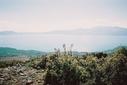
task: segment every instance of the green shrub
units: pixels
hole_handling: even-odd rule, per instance
[[[126,80],[127,82],[127,58],[125,53],[122,49],[122,51],[119,52],[119,51],[114,55],[109,55],[103,56],[103,54],[98,54],[98,56],[94,56],[88,55],[84,58],[85,57],[75,57],[67,55],[63,55],[57,56],[53,55],[42,58],[42,60],[37,64],[35,64],[41,68],[39,69],[46,69],[47,73],[45,79],[45,85],[81,85],[127,85]],[[99,55],[99,59],[98,57]]]

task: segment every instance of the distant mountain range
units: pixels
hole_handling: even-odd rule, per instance
[[[14,34],[18,34],[16,32],[12,31],[2,31],[1,30],[0,35],[7,35]]]
[[[4,31],[0,32],[0,35],[4,35],[15,34],[60,34],[75,35],[127,35],[127,28],[119,27],[109,27],[111,26],[107,27],[106,26],[104,27],[96,27],[88,29],[81,28],[79,29],[71,30],[67,31],[69,30],[59,31],[45,32],[36,32],[32,33],[28,32],[29,33],[25,32],[27,33],[19,33],[11,31]]]
[[[117,27],[93,27],[95,28],[86,29],[80,28],[82,29],[78,29],[67,31],[57,31],[49,32],[49,34],[66,34],[79,35],[127,35],[127,28]]]

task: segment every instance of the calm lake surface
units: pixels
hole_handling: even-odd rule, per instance
[[[116,47],[121,45],[125,45],[126,47],[127,43],[127,36],[98,36],[92,35],[94,36],[90,35],[62,35],[58,34],[60,35],[50,34],[24,34],[20,35],[0,35],[0,47],[11,47],[19,49],[29,49],[27,50],[31,49],[43,51],[53,51],[55,47],[56,48],[61,48],[62,50],[62,46],[64,43],[68,45],[67,46],[68,48],[70,44],[73,43],[74,45],[73,49],[79,51],[99,51],[108,50]]]

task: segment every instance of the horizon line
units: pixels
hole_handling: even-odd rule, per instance
[[[83,27],[71,29],[67,30],[68,29],[64,30],[57,30],[43,31],[21,31],[7,30],[2,30],[4,31],[1,30],[0,32],[9,32],[22,33],[47,33],[61,31],[66,31],[79,30],[83,29],[86,30],[90,30],[96,28],[106,27],[117,28],[127,29],[127,27],[121,26],[94,26],[96,27],[91,27],[87,28],[89,27],[85,28]]]

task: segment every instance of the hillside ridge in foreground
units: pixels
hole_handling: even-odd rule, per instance
[[[29,60],[24,62],[20,61],[0,61],[0,85],[127,85],[127,49],[123,47],[119,49],[118,49],[114,52],[109,54],[101,53],[103,52],[97,53],[91,53],[79,57],[74,55],[70,52],[64,52],[62,53],[58,52],[44,56],[40,57],[32,58]]]

